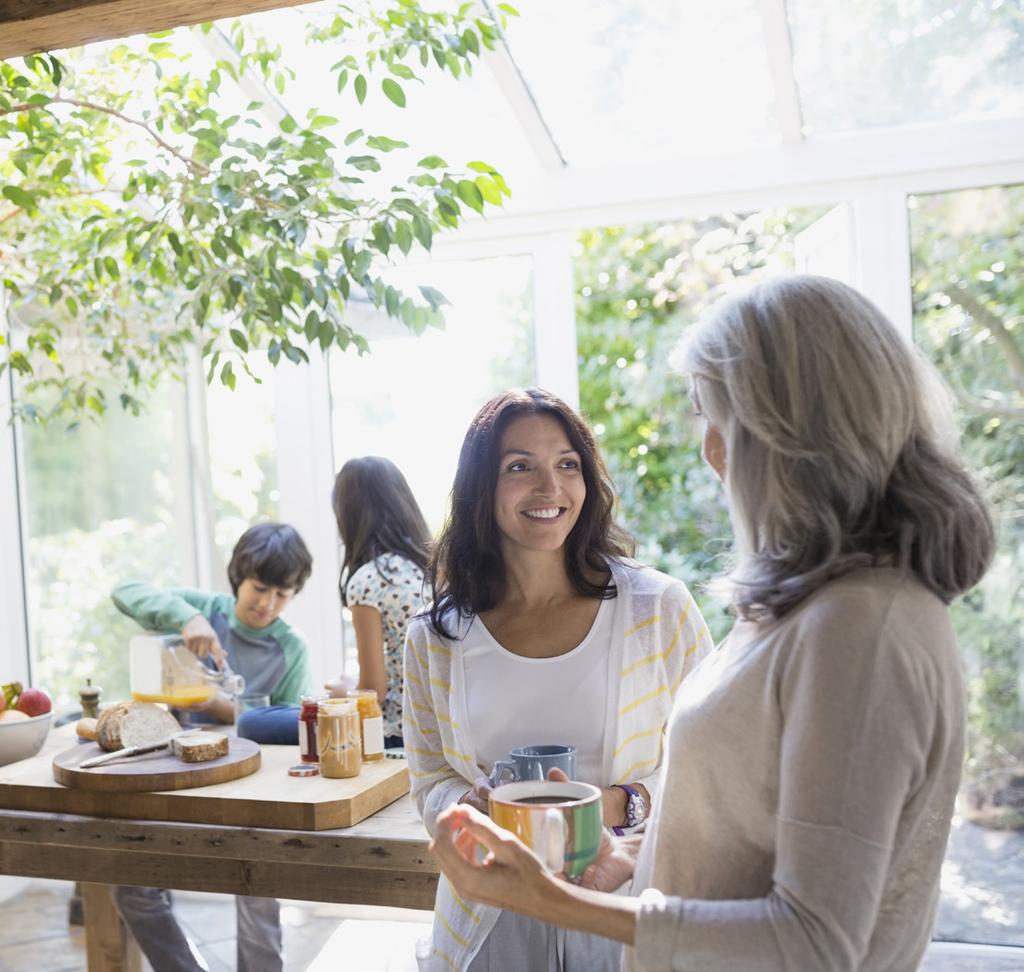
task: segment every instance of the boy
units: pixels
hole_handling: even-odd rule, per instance
[[[308,655],[303,637],[279,616],[287,604],[300,590],[312,572],[312,557],[296,530],[286,524],[266,523],[249,528],[236,544],[227,570],[233,596],[182,589],[162,591],[142,583],[125,583],[115,588],[111,595],[116,607],[148,630],[161,632],[180,631],[190,651],[220,669],[226,665],[245,678],[246,692],[269,694],[272,705],[298,705],[310,682]],[[120,886],[113,892],[120,911],[154,970],[201,972],[206,969],[172,914],[170,893],[162,889]],[[238,923],[237,940],[237,967],[240,972],[277,972],[282,968],[279,905],[275,898],[236,897]],[[201,707],[203,714],[225,724],[235,720],[231,701],[221,694]]]

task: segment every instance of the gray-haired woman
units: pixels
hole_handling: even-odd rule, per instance
[[[725,483],[736,540],[735,568],[719,582],[739,619],[727,640],[682,685],[669,726],[664,781],[645,837],[632,843],[609,839],[580,889],[551,877],[525,845],[467,807],[455,807],[438,821],[433,850],[459,894],[626,942],[625,966],[650,970],[907,970],[916,968],[930,938],[942,862],[962,760],[964,697],[958,653],[946,605],[980,579],[993,553],[993,527],[979,491],[956,457],[943,389],[924,362],[869,300],[837,281],[813,276],[773,280],[718,305],[692,335],[680,362],[692,380],[694,406],[706,421],[703,454]],[[603,894],[633,877],[632,897]],[[473,852],[477,840],[491,852],[481,864]]]

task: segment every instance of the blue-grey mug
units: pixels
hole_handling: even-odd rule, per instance
[[[494,787],[510,782],[543,781],[547,779],[548,770],[556,768],[564,772],[571,781],[576,779],[576,747],[559,743],[519,747],[511,750],[508,759],[497,760],[488,779]]]

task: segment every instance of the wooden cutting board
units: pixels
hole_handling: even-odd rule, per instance
[[[54,757],[77,744],[73,725],[53,729],[42,751],[35,757],[0,767],[0,808],[132,819],[318,831],[353,826],[407,794],[410,786],[406,760],[390,758],[364,765],[358,777],[350,779],[299,778],[288,776],[288,768],[299,761],[298,746],[263,746],[260,768],[247,776],[218,784],[177,790],[124,792],[87,790],[76,786],[67,787],[54,780]],[[78,764],[96,751],[88,744],[78,744]]]
[[[235,737],[230,739],[230,750],[226,756],[200,763],[185,763],[166,750],[124,758],[83,770],[80,763],[105,753],[96,743],[78,744],[58,754],[53,760],[53,776],[55,781],[65,786],[97,791],[126,793],[177,790],[223,783],[242,778],[256,772],[261,764],[261,746],[247,739]]]

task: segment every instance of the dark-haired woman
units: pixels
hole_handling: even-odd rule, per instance
[[[403,474],[388,458],[369,456],[348,460],[337,474],[332,497],[337,526],[345,550],[339,585],[342,603],[350,610],[355,631],[359,665],[359,688],[376,691],[383,711],[385,745],[388,749],[402,746],[403,650],[408,623],[423,608],[424,574],[429,558],[430,536],[425,520]]]
[[[444,808],[462,802],[486,811],[489,769],[514,746],[567,742],[577,748],[577,777],[603,788],[605,824],[624,827],[641,824],[653,797],[663,729],[675,689],[688,671],[712,649],[709,633],[685,585],[627,560],[631,542],[613,522],[614,495],[591,431],[574,411],[549,393],[532,389],[499,394],[480,409],[464,439],[452,493],[451,513],[427,572],[433,591],[432,609],[410,626],[406,652],[405,736],[415,796],[428,831]],[[559,969],[601,972],[618,968],[620,947],[597,937],[558,930],[542,922],[464,901],[443,880],[439,886],[430,954],[420,962],[423,969],[519,972]]]
[[[642,842],[609,842],[579,889],[548,875],[528,847],[468,807],[453,807],[436,822],[434,851],[459,894],[627,943],[624,968],[652,972],[908,972],[918,968],[930,938],[939,892],[939,878],[962,764],[965,704],[961,665],[947,604],[980,580],[992,557],[995,533],[981,493],[957,457],[941,384],[904,338],[867,299],[840,282],[816,276],[773,279],[719,305],[692,333],[682,365],[691,378],[695,408],[705,419],[703,455],[723,480],[736,539],[737,561],[722,585],[739,619],[731,634],[679,693],[668,729],[662,790]],[[631,896],[602,894],[633,877]]]

